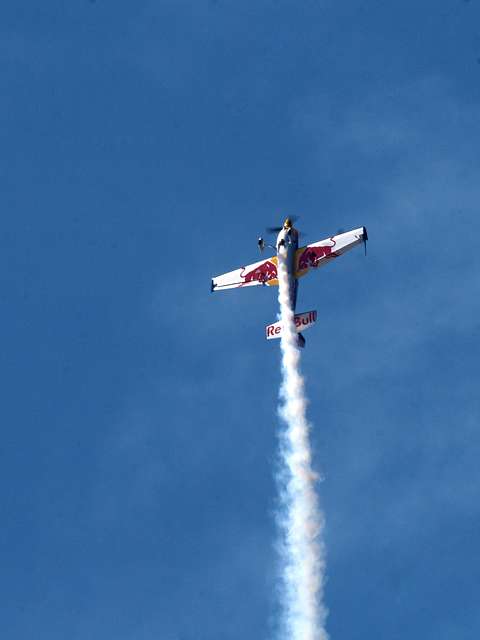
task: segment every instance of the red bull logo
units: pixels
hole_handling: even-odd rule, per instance
[[[306,327],[316,322],[317,316],[317,311],[313,310],[305,313],[295,315],[294,320],[297,331],[300,331]]]
[[[317,311],[313,310],[314,311],[305,312],[294,316],[295,327],[298,334],[311,326],[316,322],[317,316]],[[266,336],[267,340],[278,338],[280,338],[282,333],[282,325],[280,321],[266,326]]]
[[[246,283],[254,281],[258,281],[264,283],[270,280],[277,278],[277,267],[275,263],[270,260],[267,260],[253,270],[245,274],[246,273],[241,272],[240,276],[244,281]]]
[[[301,271],[305,270],[311,267],[314,268],[318,267],[321,260],[325,258],[332,258],[337,256],[332,250],[336,243],[332,238],[332,245],[320,246],[307,246],[299,257],[298,264],[298,270]]]

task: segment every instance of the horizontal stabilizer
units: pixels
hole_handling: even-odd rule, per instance
[[[294,316],[296,331],[299,333],[310,327],[316,322],[317,316],[317,311],[313,310],[305,313],[297,314]],[[266,326],[266,340],[281,338],[282,332],[282,325],[281,320],[277,322]]]

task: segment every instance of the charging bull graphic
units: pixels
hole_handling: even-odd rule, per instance
[[[333,258],[337,256],[333,250],[333,248],[337,242],[331,238],[332,245],[318,246],[307,246],[300,255],[298,261],[298,270],[300,271],[305,270],[311,267],[315,268],[319,266],[319,262],[324,258]]]
[[[275,263],[269,260],[268,260],[263,263],[254,269],[244,274],[245,267],[240,275],[243,279],[245,283],[256,281],[263,283],[277,278],[277,267]]]

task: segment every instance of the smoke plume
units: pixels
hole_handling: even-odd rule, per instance
[[[283,618],[282,631],[288,640],[327,640],[328,636],[325,627],[327,611],[323,604],[323,592],[325,577],[325,556],[323,539],[324,517],[320,508],[315,488],[317,477],[312,468],[309,438],[309,425],[306,418],[306,402],[303,378],[300,372],[300,356],[289,289],[289,280],[284,251],[280,250],[278,258],[279,299],[282,326],[281,346],[282,360],[282,380],[279,413],[283,422],[281,434],[280,506],[279,519],[281,534],[282,578],[283,582],[282,597]]]

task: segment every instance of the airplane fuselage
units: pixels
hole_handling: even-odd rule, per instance
[[[289,278],[289,282],[290,298],[293,310],[295,311],[296,307],[298,281],[295,275],[295,256],[298,248],[299,238],[298,231],[293,226],[288,228],[282,228],[277,237],[276,247],[277,251],[277,257],[281,248],[283,247],[286,253],[286,261]]]

